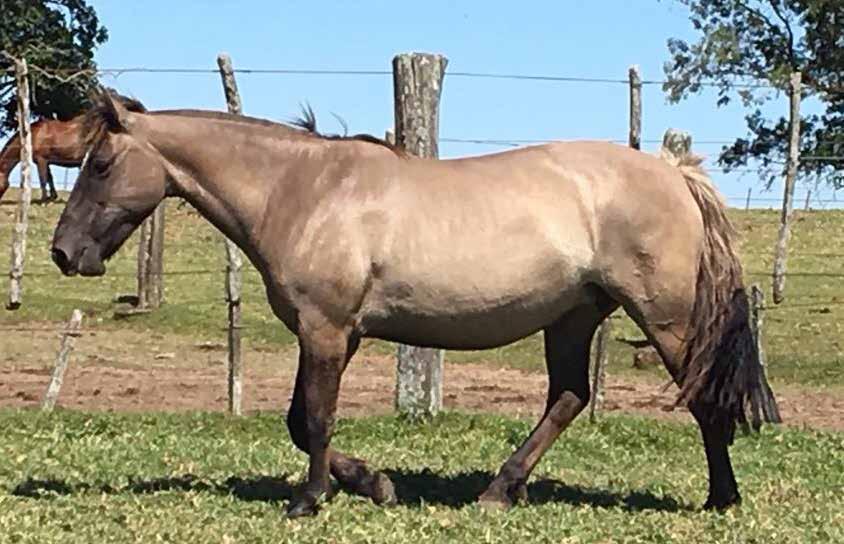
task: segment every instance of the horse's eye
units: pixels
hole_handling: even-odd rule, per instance
[[[95,159],[92,163],[93,169],[95,174],[99,176],[104,176],[108,171],[110,167],[110,161],[101,159]]]

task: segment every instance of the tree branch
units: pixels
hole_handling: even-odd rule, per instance
[[[781,11],[778,4],[778,0],[769,0],[769,4],[771,5],[772,9],[776,15],[784,25],[788,36],[788,54],[791,66],[794,71],[798,70],[794,48],[794,35],[790,23]]]

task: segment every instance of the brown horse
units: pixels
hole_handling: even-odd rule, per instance
[[[86,149],[81,131],[84,118],[84,114],[67,121],[43,119],[33,123],[31,127],[32,139],[32,155],[37,167],[41,191],[41,202],[53,201],[58,198],[49,165],[56,165],[66,167],[80,167]],[[0,200],[9,186],[9,174],[20,161],[21,143],[19,133],[15,133],[0,152]]]
[[[82,131],[85,117],[84,113],[67,121],[44,119],[37,121],[31,125],[32,145],[32,155],[37,167],[41,191],[41,202],[53,201],[58,198],[50,168],[50,164],[65,167],[80,167],[86,151],[84,135]],[[15,133],[8,141],[0,153],[0,201],[9,186],[9,174],[20,161],[21,143],[19,133]],[[144,111],[143,105],[133,99],[120,95],[115,95],[125,106],[133,111]]]
[[[364,336],[411,344],[461,350],[500,346],[544,330],[549,386],[545,413],[527,440],[504,465],[480,499],[486,505],[507,506],[526,495],[526,480],[545,451],[588,402],[588,348],[597,325],[621,305],[656,346],[702,431],[710,481],[707,508],[724,508],[741,500],[727,451],[737,423],[745,424],[749,406],[754,424],[775,418],[757,409],[771,393],[760,367],[748,321],[748,304],[724,206],[707,177],[693,160],[665,160],[621,146],[598,142],[555,143],[473,158],[440,161],[414,158],[371,137],[328,137],[276,123],[219,113],[184,110],[134,114],[105,94],[88,116],[86,134],[91,149],[54,234],[52,258],[65,275],[104,275],[106,261],[165,196],[182,196],[241,248],[261,273],[273,312],[300,339],[300,362],[287,423],[294,444],[309,455],[308,481],[287,510],[290,517],[314,513],[333,476],[346,488],[384,504],[396,500],[388,476],[330,447],[341,375]]]

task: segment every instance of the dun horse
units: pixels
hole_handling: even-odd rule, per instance
[[[308,480],[288,508],[289,517],[312,514],[330,489],[330,474],[347,489],[386,504],[396,499],[388,476],[330,446],[341,376],[363,337],[457,350],[493,348],[543,330],[549,383],[545,414],[525,442],[507,461],[479,500],[485,505],[508,506],[526,495],[526,481],[539,459],[588,402],[588,346],[599,323],[621,305],[658,350],[681,392],[677,402],[688,406],[700,426],[709,470],[708,508],[725,508],[741,500],[728,453],[737,426],[776,418],[760,408],[771,393],[759,366],[748,320],[748,303],[724,205],[695,159],[658,158],[624,147],[602,142],[553,143],[473,158],[437,161],[411,157],[370,136],[333,137],[265,121],[219,113],[185,110],[136,113],[104,93],[85,121],[89,154],[55,231],[52,258],[65,275],[102,275],[107,260],[164,197],[183,197],[243,250],[261,274],[273,313],[299,338],[300,361],[287,423],[294,444],[309,455]]]

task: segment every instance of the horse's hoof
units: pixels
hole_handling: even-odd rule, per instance
[[[489,511],[505,511],[510,509],[513,505],[513,503],[507,495],[503,493],[489,489],[478,498],[478,505],[483,509]]]
[[[294,519],[304,517],[315,516],[318,512],[319,508],[316,500],[308,496],[303,496],[292,501],[288,507],[286,513],[286,517],[289,519]]]
[[[389,506],[394,505],[398,502],[393,483],[385,474],[379,472],[374,475],[374,479],[371,496],[372,499],[375,504]]]
[[[723,497],[714,497],[710,495],[704,505],[704,510],[723,512],[731,507],[740,505],[742,500],[737,491],[736,493]]]

